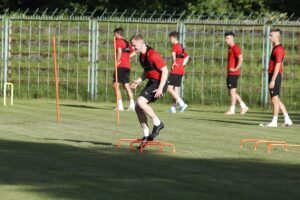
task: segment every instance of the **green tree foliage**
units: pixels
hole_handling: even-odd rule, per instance
[[[140,1],[132,0],[78,0],[66,0],[60,1],[38,0],[0,0],[0,9],[10,8],[10,10],[17,10],[19,9],[24,10],[28,8],[34,10],[38,8],[43,9],[49,8],[51,10],[57,8],[73,10],[74,9],[82,10],[86,9],[91,10],[95,9],[102,10],[106,8],[110,10],[118,9],[120,11],[126,10],[131,11],[136,10],[143,13],[146,9],[149,13],[155,10],[158,12],[166,11],[169,13],[186,11],[187,14],[192,12],[199,13],[206,15],[222,16],[225,17],[229,15],[236,17],[239,16],[275,16],[280,14],[278,13],[286,13],[290,15],[294,13],[295,16],[300,16],[300,0],[184,0],[138,0]]]

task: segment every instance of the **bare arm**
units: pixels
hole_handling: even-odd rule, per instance
[[[120,48],[117,49],[117,56],[116,57],[117,61],[116,59],[118,65],[119,64],[120,64],[121,55],[122,53],[122,49]]]
[[[145,72],[142,72],[144,73],[140,76],[142,77],[137,78],[139,79],[133,80],[133,81],[130,85],[131,88],[135,89],[145,78]]]
[[[238,57],[238,63],[236,67],[234,68],[230,68],[230,71],[235,72],[233,71],[238,71],[241,67],[243,61],[243,57],[241,53]]]
[[[136,51],[132,51],[130,54],[130,58],[136,55]]]
[[[166,66],[165,65],[162,69],[161,67],[161,72],[162,72],[161,76],[160,83],[157,89],[152,92],[155,92],[155,96],[153,97],[157,98],[161,97],[163,94],[163,89],[167,81],[168,77],[168,70]]]
[[[184,67],[186,65],[189,59],[189,56],[188,56],[184,58],[183,65]]]
[[[271,82],[270,80],[269,88],[272,89],[273,89],[275,85],[275,81],[280,69],[281,63],[276,63],[272,77]]]

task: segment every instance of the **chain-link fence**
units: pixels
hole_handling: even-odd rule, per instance
[[[171,47],[168,36],[170,31],[178,30],[181,36],[180,40],[184,45],[190,56],[190,60],[186,67],[186,73],[181,93],[188,103],[207,104],[228,104],[228,97],[226,85],[227,46],[224,42],[224,32],[232,29],[236,34],[236,41],[241,47],[244,59],[238,90],[244,100],[251,105],[264,105],[268,103],[268,93],[266,79],[266,69],[272,46],[268,43],[268,32],[273,25],[283,30],[282,42],[285,47],[286,55],[284,61],[284,79],[282,87],[282,96],[287,105],[294,107],[299,107],[300,43],[300,21],[278,20],[271,25],[266,19],[213,19],[199,15],[184,16],[184,14],[168,14],[164,13],[160,15],[156,13],[119,13],[115,12],[109,13],[105,11],[97,18],[81,17],[49,16],[44,13],[29,17],[18,13],[12,16],[2,16],[1,31],[1,81],[0,86],[2,95],[4,82],[13,82],[15,87],[15,98],[55,98],[54,73],[51,38],[56,35],[57,43],[60,93],[61,98],[102,101],[115,101],[115,97],[111,86],[114,66],[113,30],[118,27],[122,27],[125,31],[125,39],[138,32],[144,36],[147,44],[161,53],[170,68],[171,62]],[[131,80],[141,75],[142,70],[136,58],[133,58]],[[165,97],[163,102],[170,102],[170,98]]]

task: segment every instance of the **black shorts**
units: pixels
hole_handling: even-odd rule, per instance
[[[239,76],[237,75],[228,75],[227,78],[227,87],[229,90],[232,89],[237,88],[237,84]]]
[[[130,69],[122,67],[123,68],[119,68],[117,69],[118,75],[118,82],[123,84],[131,82],[130,81]],[[115,77],[115,71],[113,74],[113,82],[116,82]]]
[[[278,96],[280,95],[280,91],[282,78],[282,74],[280,73],[279,72],[275,80],[275,84],[273,89],[271,89],[269,88],[270,95],[271,97]],[[272,75],[274,74],[269,74],[269,78],[268,83],[270,83],[272,78]]]
[[[155,94],[155,92],[152,92],[157,89],[160,83],[160,80],[153,79],[149,79],[149,80],[141,92],[140,95],[141,96],[145,98],[150,102],[153,102],[157,100],[157,98],[154,98]],[[166,83],[163,89],[163,93],[164,93],[168,90],[167,89],[168,84]]]
[[[183,75],[175,74],[170,74],[168,80],[168,85],[174,86],[176,87],[180,87],[182,82],[182,79]]]

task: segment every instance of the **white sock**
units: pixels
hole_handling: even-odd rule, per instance
[[[155,126],[159,126],[161,122],[158,117],[154,117],[156,118],[153,118],[153,123]]]
[[[234,113],[235,111],[235,106],[230,106],[230,110],[229,111]]]
[[[149,136],[149,128],[148,127],[144,127],[143,130],[144,136],[147,137]]]
[[[119,108],[123,108],[123,106],[122,99],[119,99],[118,102],[118,106]]]
[[[277,125],[278,116],[273,116],[272,122],[270,123],[276,123]]]
[[[240,104],[240,106],[242,109],[247,108],[246,104],[242,101]]]
[[[179,102],[180,107],[183,107],[185,104],[183,100],[179,97],[177,100],[178,104]]]
[[[176,113],[176,107],[174,107],[174,104],[170,109],[171,111],[175,111]]]
[[[134,100],[130,100],[130,107],[135,107],[135,105]]]
[[[283,116],[284,114],[284,120],[286,121],[290,120],[288,113],[284,113]]]

